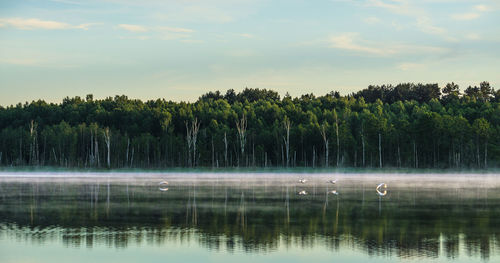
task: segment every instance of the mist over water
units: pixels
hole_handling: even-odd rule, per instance
[[[155,261],[192,262],[196,261],[239,262],[271,261],[276,262],[330,261],[354,262],[371,261],[480,262],[487,261],[494,262],[500,259],[500,180],[499,174],[397,174],[251,173],[49,173],[12,172],[0,174],[0,262],[34,261],[39,262],[116,262]],[[384,182],[388,186],[377,193],[376,186]],[[328,181],[337,179],[335,184]]]

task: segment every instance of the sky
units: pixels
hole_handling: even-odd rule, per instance
[[[270,89],[296,96],[308,93],[323,95],[333,90],[346,94],[365,88],[369,85],[396,84],[404,82],[445,84],[454,81],[463,89],[487,80],[496,89],[500,88],[500,0],[205,0],[30,0],[0,0],[0,105],[6,106],[17,103],[41,99],[51,102],[60,102],[63,98],[91,94],[98,98],[125,94],[131,98],[148,99],[163,98],[176,101],[194,101],[201,95],[209,91],[233,89],[240,91],[246,87]]]

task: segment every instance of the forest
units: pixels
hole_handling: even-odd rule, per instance
[[[195,102],[179,102],[163,99],[143,101],[123,95],[96,100],[90,95],[63,99],[62,103],[50,103],[40,100],[0,108],[0,166],[11,166],[101,168],[241,167],[302,167],[343,168],[358,167],[381,168],[432,168],[475,169],[494,168],[500,166],[500,90],[496,90],[487,82],[482,82],[477,86],[469,86],[462,92],[457,84],[450,83],[441,88],[438,84],[407,84],[372,86],[346,96],[334,91],[322,96],[307,94],[293,98],[288,93],[282,97],[273,90],[247,88],[238,93],[231,89],[224,93],[217,91],[204,94]]]

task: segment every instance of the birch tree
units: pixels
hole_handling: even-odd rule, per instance
[[[30,126],[30,151],[29,158],[30,158],[29,162],[31,165],[36,164],[38,164],[38,142],[37,138],[38,136],[37,132],[38,124],[32,120],[31,119]]]
[[[197,138],[200,126],[200,121],[199,123],[197,118],[196,118],[192,121],[190,126],[187,121],[185,122],[186,128],[186,137],[188,149],[188,165],[193,167],[196,166],[196,161],[197,157],[196,153],[197,147]],[[192,156],[191,153],[191,149],[192,151]]]
[[[109,169],[111,165],[110,162],[110,143],[111,133],[109,127],[106,127],[103,132],[104,138],[105,143],[107,148],[107,166]]]
[[[283,140],[285,144],[286,162],[286,167],[289,167],[289,163],[290,157],[289,159],[290,141],[290,126],[291,126],[289,118],[286,116],[285,116],[283,124],[285,132],[285,135],[283,136]]]
[[[241,157],[244,158],[244,155],[246,140],[247,120],[245,114],[243,114],[242,118],[238,121],[236,121],[236,125],[239,142],[240,143]],[[238,158],[238,167],[239,165],[239,159],[241,158]]]
[[[324,122],[321,127],[320,130],[321,135],[323,139],[325,151],[325,167],[328,167],[329,165],[329,145],[328,147],[329,141],[327,132],[328,122]]]

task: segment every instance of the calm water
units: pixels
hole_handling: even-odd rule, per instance
[[[500,180],[498,175],[396,175],[228,174],[19,174],[0,174],[0,262],[276,262],[389,262],[410,261],[433,262],[500,262]],[[387,184],[387,194],[380,197],[375,188],[381,181]],[[162,180],[168,180],[168,186],[158,185]],[[328,180],[337,178],[337,184],[330,184]],[[299,178],[306,178],[308,182],[300,183]]]

